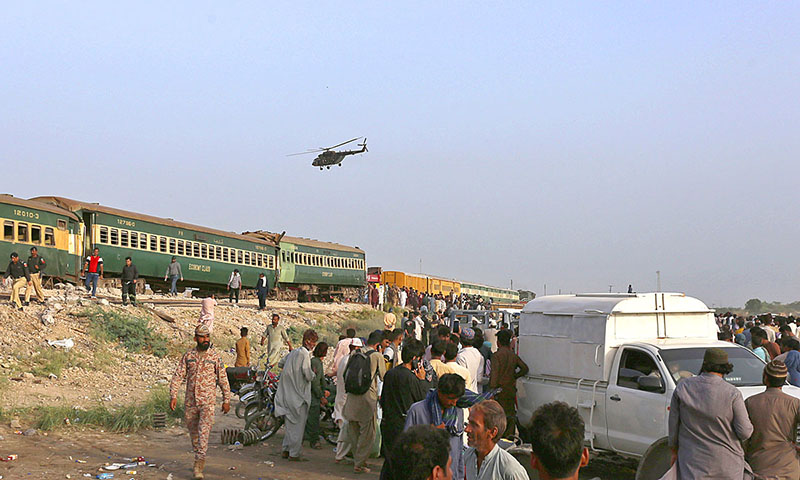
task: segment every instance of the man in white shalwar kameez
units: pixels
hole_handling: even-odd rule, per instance
[[[302,347],[295,349],[286,357],[275,397],[275,415],[279,417],[283,416],[285,420],[284,429],[285,433],[282,445],[283,457],[295,461],[300,461],[305,427],[311,400],[311,382],[314,378],[314,374],[311,368],[310,353],[316,345],[319,336],[314,330],[309,329],[304,332]]]
[[[351,338],[348,347],[350,352],[340,359],[337,370],[336,385],[337,386],[336,399],[334,405],[333,419],[338,424],[340,431],[337,439],[336,454],[335,459],[337,463],[342,463],[347,455],[352,449],[352,445],[347,434],[347,421],[343,415],[343,410],[346,402],[347,394],[345,389],[344,372],[351,353],[356,350],[363,347],[363,341],[359,338]]]

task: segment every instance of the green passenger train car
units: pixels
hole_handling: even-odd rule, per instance
[[[490,286],[478,284],[461,282],[461,294],[479,295],[485,298],[490,298],[497,303],[518,303],[520,299],[518,291]]]
[[[307,297],[315,299],[338,298],[357,298],[358,290],[366,285],[366,261],[364,251],[359,248],[304,238],[287,236],[260,230],[253,232],[244,232],[245,235],[271,240],[278,243],[280,271],[278,285],[280,290],[279,294],[282,298]]]
[[[0,221],[3,225],[3,235],[0,241],[0,271],[5,272],[11,253],[16,252],[22,261],[26,261],[30,253],[30,248],[35,246],[45,261],[44,277],[56,277],[74,282],[78,281],[82,251],[81,246],[83,234],[80,218],[70,211],[44,203],[16,198],[6,194],[0,194]]]
[[[157,283],[162,282],[171,257],[175,256],[181,264],[184,280],[188,285],[217,288],[226,286],[233,269],[239,269],[244,288],[255,288],[259,273],[264,273],[272,286],[277,278],[278,268],[276,243],[267,240],[146,215],[60,197],[39,197],[35,199],[72,212],[83,222],[86,233],[82,250],[86,254],[96,247],[104,261],[104,271],[114,276],[119,275],[127,257],[131,257],[139,272],[140,276]]]

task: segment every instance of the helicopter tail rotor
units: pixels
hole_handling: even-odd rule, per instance
[[[364,142],[358,145],[361,146],[363,148],[364,152],[368,152],[367,143],[367,139],[365,136],[364,141]]]

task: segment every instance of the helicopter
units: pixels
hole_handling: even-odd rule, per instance
[[[323,147],[317,149],[313,149],[306,152],[295,153],[286,156],[294,156],[322,152],[312,161],[312,165],[318,167],[322,170],[326,167],[328,170],[333,165],[338,165],[340,168],[342,162],[346,156],[358,154],[367,152],[367,139],[364,137],[357,137],[345,142],[327,148]],[[364,142],[357,145],[362,148],[357,150],[335,151],[334,149],[361,139],[364,138]]]

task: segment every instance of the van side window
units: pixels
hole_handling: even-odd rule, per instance
[[[652,389],[642,388],[639,382],[639,377],[653,377],[659,379],[663,389],[663,380],[660,372],[655,362],[651,356],[643,351],[632,349],[626,349],[623,353],[621,359],[618,374],[617,385],[621,387],[639,390],[656,391]]]

